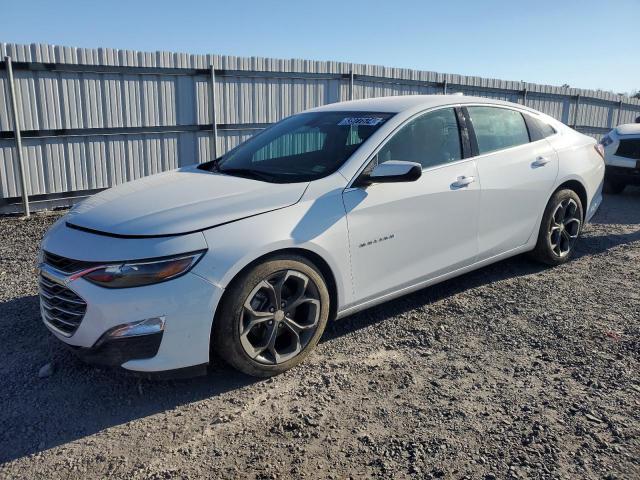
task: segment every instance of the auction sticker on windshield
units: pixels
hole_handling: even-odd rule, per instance
[[[363,125],[374,126],[384,121],[384,119],[380,117],[347,117],[339,121],[338,126],[352,126]]]

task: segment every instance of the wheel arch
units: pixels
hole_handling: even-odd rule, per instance
[[[338,295],[339,297],[338,287],[335,275],[328,262],[318,253],[308,249],[296,247],[291,247],[273,251],[251,262],[250,266],[259,261],[263,261],[271,256],[286,255],[297,255],[306,259],[319,269],[329,291],[330,303],[329,320],[335,319],[338,307]]]
[[[586,188],[583,183],[576,179],[569,179],[560,184],[553,192],[549,198],[549,201],[553,195],[557,192],[564,189],[569,189],[575,192],[578,196],[582,204],[583,216],[583,221],[586,216],[588,207],[588,196]]]
[[[537,227],[532,232],[529,238],[528,243],[532,249],[535,247],[539,230],[541,226],[544,214],[544,210],[553,196],[559,191],[563,189],[569,189],[575,192],[580,199],[583,206],[583,222],[587,215],[588,195],[587,190],[582,181],[573,177],[571,178],[565,179],[555,188],[549,193],[545,206],[540,213],[536,223]]]

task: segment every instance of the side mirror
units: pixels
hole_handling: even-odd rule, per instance
[[[410,182],[416,181],[421,177],[422,171],[422,167],[420,163],[405,161],[391,160],[379,164],[368,174],[362,174],[354,186],[367,186],[376,183],[387,183]]]

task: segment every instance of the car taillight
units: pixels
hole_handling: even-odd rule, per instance
[[[605,154],[604,147],[600,144],[595,144],[594,147],[596,151],[601,157],[604,161],[605,157]]]

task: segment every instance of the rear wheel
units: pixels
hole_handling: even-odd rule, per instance
[[[556,192],[549,201],[544,212],[535,249],[532,253],[533,258],[548,265],[557,265],[567,262],[573,254],[574,247],[582,228],[583,214],[583,207],[579,197],[573,190],[565,189]]]
[[[603,187],[603,192],[607,194],[618,194],[622,193],[626,186],[626,184],[622,182],[618,181],[609,180],[605,180]]]
[[[282,373],[303,361],[315,347],[325,328],[329,314],[329,295],[324,279],[315,266],[302,256],[273,257],[241,274],[231,285],[222,301],[221,308],[214,322],[212,337],[215,353],[238,370],[253,376],[266,377]]]

